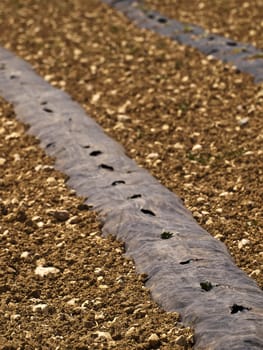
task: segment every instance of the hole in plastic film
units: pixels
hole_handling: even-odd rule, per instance
[[[146,209],[141,209],[141,212],[147,215],[156,216],[155,213],[150,210]]]
[[[47,112],[48,113],[53,113],[53,110],[50,109],[45,107],[44,109],[43,107],[43,111]]]
[[[114,168],[111,166],[104,164],[102,164],[98,167],[100,168],[111,171],[114,171]]]
[[[118,181],[114,181],[112,184],[112,186],[115,186],[121,184],[125,184],[125,181],[121,180],[116,180]]]
[[[158,18],[158,22],[161,23],[165,23],[168,21],[166,20],[168,19],[162,17]]]
[[[127,198],[129,199],[133,199],[140,198],[143,196],[140,194],[135,194],[129,197]]]
[[[201,282],[200,285],[203,290],[207,292],[211,290],[212,290],[213,286],[211,282],[207,281],[203,282]]]
[[[102,152],[98,150],[94,150],[96,151],[92,151],[90,154],[90,156],[97,156],[101,154],[102,154]]]
[[[230,309],[231,310],[231,314],[235,314],[239,312],[246,311],[252,310],[250,309],[252,308],[245,307],[241,305],[235,304],[233,304]]]

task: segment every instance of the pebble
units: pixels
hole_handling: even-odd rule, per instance
[[[178,142],[174,144],[173,147],[175,149],[183,149],[184,147],[184,145]]]
[[[213,222],[212,218],[210,218],[204,223],[207,225],[212,225],[213,223]]]
[[[126,337],[130,337],[131,336],[135,333],[136,329],[136,328],[132,326],[132,327],[129,328],[125,334]]]
[[[249,275],[251,277],[255,276],[259,276],[261,272],[261,270],[259,269],[255,269],[257,270],[253,270]]]
[[[12,139],[16,139],[20,137],[21,135],[21,134],[17,132],[15,132],[11,133],[11,134],[6,136],[5,139],[7,141]]]
[[[55,167],[48,165],[44,165],[40,164],[35,167],[35,171],[37,171],[37,172],[41,170],[53,170],[54,168]]]
[[[160,344],[160,340],[159,336],[155,333],[152,333],[148,339],[149,345],[153,348],[155,348],[159,346]]]
[[[100,284],[102,285],[97,286],[100,288],[98,289],[103,289],[104,290],[110,288],[106,285]]]
[[[227,197],[233,194],[233,193],[225,191],[225,192],[220,193],[219,196],[222,197]]]
[[[10,316],[11,321],[12,320],[16,320],[20,318],[22,316],[19,314],[14,314]]]
[[[225,236],[221,234],[217,234],[216,236],[215,234],[215,238],[219,240],[220,240]]]
[[[120,123],[121,122],[127,121],[131,119],[128,115],[123,114],[119,114],[118,116],[117,114],[117,119]]]
[[[48,306],[49,305],[42,303],[38,303],[40,304],[33,305],[32,308],[33,312],[44,311]]]
[[[103,312],[97,312],[99,313],[95,313],[95,320],[101,320],[105,319],[105,316]]]
[[[202,145],[198,144],[197,144],[193,146],[192,149],[193,152],[197,152],[202,150]]]
[[[6,163],[6,159],[1,157],[0,158],[0,166],[5,164]]]
[[[76,224],[81,222],[81,218],[77,216],[75,216],[71,217],[70,219],[68,219],[67,223],[70,224]]]
[[[67,210],[57,210],[49,209],[48,211],[47,209],[47,214],[51,215],[56,219],[59,221],[65,221],[69,219],[69,214]]]
[[[88,307],[89,301],[90,300],[85,300],[81,305],[81,309],[86,309]]]
[[[238,248],[241,249],[246,245],[250,243],[250,240],[243,238],[245,239],[240,240],[238,243]]]
[[[162,130],[164,131],[168,131],[170,127],[169,126],[168,124],[164,124],[163,126],[162,124]]]
[[[249,119],[250,118],[246,117],[239,120],[239,125],[241,126],[245,126],[247,123],[248,125]]]
[[[149,153],[146,158],[149,159],[158,158],[159,156],[159,154],[157,153]]]
[[[98,336],[98,338],[104,338],[109,341],[112,341],[113,340],[111,334],[109,332],[97,331],[92,334],[94,334]]]
[[[48,184],[52,184],[56,183],[56,179],[53,177],[48,177],[46,180],[46,181]]]
[[[187,346],[187,341],[185,337],[186,336],[181,335],[176,339],[175,343],[178,345],[183,346]]]
[[[99,100],[101,96],[101,92],[97,92],[99,93],[95,93],[92,97],[90,102],[92,103],[90,104],[96,104]]]
[[[44,76],[44,79],[48,81],[51,81],[54,77],[54,75],[52,74],[48,74]]]
[[[70,306],[75,306],[76,302],[80,299],[76,298],[71,298],[73,299],[68,300],[66,304]]]
[[[23,258],[27,258],[29,256],[29,252],[27,251],[25,251],[21,253],[20,257]]]
[[[56,267],[51,267],[37,266],[35,270],[35,274],[40,276],[43,277],[49,274],[56,274],[60,272],[59,269],[55,268]]]
[[[13,157],[15,162],[22,160],[21,159],[20,155],[16,153],[13,155]]]

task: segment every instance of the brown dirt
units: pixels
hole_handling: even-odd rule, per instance
[[[107,132],[124,145],[128,154],[145,167],[165,185],[180,196],[202,226],[227,245],[237,264],[263,287],[262,204],[262,189],[263,137],[262,133],[263,85],[254,85],[252,79],[217,61],[211,61],[196,51],[182,46],[149,32],[141,30],[132,25],[121,15],[96,0],[72,0],[56,2],[49,0],[42,2],[34,0],[12,1],[3,0],[0,4],[0,43],[28,60],[42,76],[53,84],[67,91],[86,108],[87,112],[99,122]]]
[[[0,151],[0,293],[1,297],[0,312],[0,350],[25,349],[93,349],[190,349],[193,338],[190,328],[182,328],[178,322],[178,313],[164,313],[150,298],[150,294],[143,284],[144,276],[136,274],[133,262],[124,257],[123,245],[111,238],[107,239],[101,237],[95,213],[83,204],[83,199],[75,196],[73,191],[67,188],[64,176],[53,168],[53,161],[41,151],[36,140],[25,134],[25,127],[14,119],[12,108],[0,98],[0,132],[1,136]],[[41,277],[41,272],[47,274]]]
[[[143,3],[146,8],[154,9],[170,18],[174,18],[180,21],[198,25],[206,29],[210,32],[223,35],[232,39],[242,42],[251,44],[259,48],[263,49],[263,38],[262,34],[263,30],[263,4],[262,0],[252,0],[248,1],[238,0],[201,0],[203,1],[195,0],[144,0]]]

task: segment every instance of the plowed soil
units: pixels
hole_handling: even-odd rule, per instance
[[[155,10],[170,18],[174,18],[180,21],[201,26],[211,33],[219,34],[244,43],[249,43],[259,48],[263,49],[263,38],[262,34],[263,28],[263,2],[260,0],[252,0],[248,1],[236,0],[208,0],[165,0],[161,1],[155,0],[146,0],[144,1],[140,1],[146,8],[150,8]]]
[[[220,62],[212,61],[194,50],[182,46],[149,32],[138,29],[125,18],[97,0],[40,1],[32,0],[4,1],[0,2],[0,43],[30,62],[39,73],[52,84],[67,91],[104,127],[105,131],[124,145],[128,154],[146,168],[166,186],[180,196],[199,223],[213,235],[224,242],[238,265],[263,287],[262,205],[263,155],[262,113],[263,109],[263,86],[254,84],[251,78]],[[43,216],[46,209],[62,208],[70,212],[70,216],[83,216],[83,234],[90,237],[89,221],[95,226],[93,213],[76,209],[81,202],[73,196],[67,197],[64,204],[65,188],[60,189],[58,173],[47,174],[52,187],[52,199],[44,200],[43,185],[48,178],[39,178],[38,189],[22,195],[30,185],[24,184],[27,176],[32,180],[32,172],[21,170],[15,181],[13,174],[18,174],[13,168],[17,162],[11,161],[6,181],[12,183],[3,196],[4,200],[18,198],[8,208],[22,227],[21,233],[12,235],[14,223],[3,231],[5,241],[10,236],[10,245],[20,250],[15,254],[17,261],[29,259],[32,278],[27,278],[25,267],[21,275],[16,272],[18,268],[8,250],[4,250],[4,261],[11,261],[10,272],[12,282],[18,275],[22,285],[18,289],[15,282],[9,291],[3,287],[4,299],[1,315],[9,321],[3,324],[4,343],[12,325],[14,332],[14,342],[19,333],[26,343],[24,326],[33,334],[32,347],[42,342],[37,338],[39,327],[47,329],[44,338],[51,342],[50,329],[54,324],[59,327],[58,314],[52,306],[56,295],[60,305],[69,301],[79,310],[85,301],[96,290],[92,288],[94,282],[103,304],[105,298],[115,299],[115,295],[109,294],[107,288],[99,290],[97,284],[106,285],[113,284],[114,292],[118,288],[118,284],[94,277],[82,284],[83,292],[79,292],[76,285],[60,297],[60,292],[52,292],[53,280],[57,274],[49,274],[44,280],[33,273],[38,264],[54,267],[67,273],[70,263],[62,253],[53,253],[54,239],[48,232],[61,232],[57,227],[45,233],[35,226],[34,221],[53,224],[54,217]],[[95,338],[93,348],[101,348],[113,340],[117,348],[139,349],[138,344],[149,347],[149,338],[153,332],[161,339],[163,333],[168,334],[177,317],[172,315],[172,322],[155,320],[155,313],[151,323],[169,327],[159,331],[151,326],[141,338],[136,335],[131,344],[125,339],[125,332],[137,323],[129,318],[135,311],[135,305],[125,320],[119,317],[126,331],[117,332],[115,326],[96,327],[101,323],[95,319],[95,331],[109,332],[112,336],[88,333],[88,341],[81,325],[82,311],[77,316],[70,311],[71,320],[63,319],[68,329],[56,333],[69,347],[73,344],[67,337],[75,322],[80,330],[72,329],[73,336],[80,333],[85,345],[91,338]],[[89,246],[83,242],[77,225],[78,237],[69,233],[63,239],[63,229],[57,243],[64,245],[68,240],[74,256],[84,249],[92,249],[90,260],[83,256],[84,263],[77,262],[77,271],[81,270],[81,266],[101,268],[105,262],[96,261],[98,252],[105,246],[95,234]],[[5,310],[7,303],[20,304],[23,299],[25,308],[37,304],[47,304],[42,311],[24,316],[14,316],[20,312]],[[32,249],[21,241],[28,215],[37,231]],[[34,152],[20,153],[21,146],[18,142],[13,148],[13,154],[18,154],[26,167],[35,158]],[[142,285],[131,292],[128,282],[124,280],[122,297],[131,300],[129,296],[136,292],[135,300],[141,295]],[[121,300],[117,295],[111,316],[106,316],[106,322],[112,322],[122,309]],[[18,215],[22,198],[29,198],[33,206],[22,210],[27,217]],[[119,264],[116,269],[122,269],[126,260],[118,260],[114,251],[115,261],[112,257],[107,267],[114,263]],[[173,339],[164,340],[172,350],[180,332],[176,328]],[[26,297],[28,290],[36,290],[38,282],[45,292]],[[36,200],[39,206],[42,199],[49,204],[43,209],[33,209]],[[52,322],[46,326],[45,313],[53,310]],[[44,162],[43,154],[31,170]],[[120,245],[113,241],[107,247],[114,246],[118,251]],[[39,170],[42,175],[52,170],[47,168]],[[121,270],[118,275],[129,276],[129,272]],[[82,268],[79,280],[85,279]],[[62,277],[59,291],[64,290]],[[1,156],[4,160],[8,154],[6,150]],[[68,219],[61,226],[69,227]],[[75,304],[72,299],[77,298],[84,293]],[[183,342],[191,341],[184,336]],[[33,221],[32,216],[41,217]],[[5,272],[1,278],[7,279]],[[11,191],[17,193],[11,197]]]
[[[47,157],[39,147],[36,139],[25,134],[26,127],[16,121],[12,108],[1,99],[0,104],[0,285],[1,302],[0,307],[0,350],[66,349],[70,350],[101,349],[190,349],[193,339],[191,330],[180,325],[178,313],[164,313],[151,299],[150,294],[143,284],[145,276],[136,274],[133,262],[124,257],[124,245],[111,238],[107,239],[101,237],[96,214],[83,203],[83,198],[77,198],[65,184],[66,179],[64,175],[54,169],[53,160]]]

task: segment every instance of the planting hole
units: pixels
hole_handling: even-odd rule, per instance
[[[48,113],[53,113],[53,110],[50,109],[45,107],[44,109],[43,107],[43,111],[47,112]]]
[[[212,290],[213,286],[211,282],[207,281],[203,282],[201,282],[200,285],[203,290],[208,292],[208,291]]]
[[[106,169],[104,170],[114,171],[114,168],[111,166],[105,164],[101,164],[100,166],[99,164],[99,168]]]
[[[225,43],[229,46],[237,46],[237,43],[233,41],[228,41]]]
[[[43,105],[46,105],[47,103],[47,101],[44,101],[39,104]]]
[[[90,154],[90,156],[97,156],[101,154],[102,154],[102,152],[98,150],[94,150],[96,151],[92,151]]]
[[[141,209],[141,212],[147,215],[156,216],[155,213],[154,214],[151,210],[145,209]]]
[[[218,52],[218,49],[215,48],[211,49],[208,53],[208,55],[210,55]]]
[[[166,23],[167,21],[167,19],[165,18],[160,17],[159,19],[158,17],[158,22],[161,23]]]
[[[190,263],[193,262],[202,260],[204,259],[193,258],[195,259],[191,259],[185,260],[180,262],[181,265],[185,265]]]
[[[90,146],[88,145],[83,145],[85,146],[81,146],[86,149],[90,148]]]
[[[10,75],[10,79],[16,79],[18,77],[15,75]]]
[[[170,239],[173,235],[173,233],[168,231],[164,231],[163,233],[162,231],[161,238],[164,239]]]
[[[230,309],[231,310],[231,314],[235,314],[239,312],[246,311],[252,310],[250,309],[252,308],[248,308],[241,305],[235,304],[233,304]]]
[[[50,142],[52,143],[48,143],[46,146],[46,148],[48,148],[56,144],[54,143],[56,142]]]
[[[190,260],[181,261],[180,264],[183,265],[190,264],[188,263],[192,262],[192,259],[188,259]]]
[[[216,38],[214,36],[210,36],[207,38],[209,41],[212,41]]]
[[[116,180],[118,181],[114,181],[112,184],[112,186],[115,186],[121,184],[125,184],[125,181],[121,180]]]
[[[135,194],[129,197],[128,198],[128,199],[132,199],[141,198],[142,197],[141,194]]]
[[[154,19],[155,17],[156,16],[152,14],[148,14],[148,18],[150,19]]]

